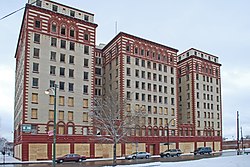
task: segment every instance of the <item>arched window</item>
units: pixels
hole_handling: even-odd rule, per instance
[[[60,34],[65,36],[66,34],[66,29],[65,25],[62,25],[61,27]]]
[[[75,30],[72,26],[70,29],[70,32],[69,33],[71,38],[75,38]]]
[[[57,25],[54,21],[51,25],[51,32],[56,33],[57,31]]]

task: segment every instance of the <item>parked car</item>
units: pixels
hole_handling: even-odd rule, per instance
[[[142,159],[146,158],[147,159],[151,157],[151,154],[147,152],[135,152],[131,154],[126,156],[125,159]]]
[[[70,162],[70,161],[81,162],[84,160],[86,160],[86,157],[84,156],[82,156],[78,154],[67,154],[61,157],[57,157],[56,161],[57,163]]]
[[[170,149],[165,151],[161,153],[160,152],[160,156],[163,158],[164,157],[171,157],[169,156],[173,157],[175,156],[179,157],[182,153],[183,152],[179,149]]]
[[[207,154],[211,154],[212,152],[212,151],[211,147],[201,147],[197,148],[194,152],[193,151],[194,155],[201,154],[199,155]]]

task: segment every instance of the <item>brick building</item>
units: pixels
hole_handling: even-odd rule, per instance
[[[89,157],[112,157],[112,144],[98,143],[90,139],[94,135],[95,131],[88,113],[91,109],[92,100],[94,96],[100,96],[109,90],[117,90],[121,99],[127,97],[130,101],[127,105],[127,111],[139,107],[146,111],[147,115],[144,119],[144,125],[135,133],[129,137],[131,142],[118,144],[117,155],[123,156],[134,151],[136,146],[142,151],[146,151],[157,154],[166,149],[166,143],[171,141],[170,147],[181,149],[185,152],[189,152],[199,146],[210,146],[216,151],[221,150],[222,137],[221,120],[222,111],[221,101],[220,65],[217,57],[192,48],[178,56],[178,50],[152,41],[121,32],[114,37],[107,45],[96,46],[96,31],[97,25],[94,21],[94,15],[90,13],[48,0],[39,1],[29,0],[25,10],[16,52],[16,73],[14,127],[14,156],[22,161],[51,159],[53,138],[47,134],[53,127],[53,111],[54,98],[43,92],[49,88],[58,85],[57,117],[56,156],[69,153],[83,154]]]

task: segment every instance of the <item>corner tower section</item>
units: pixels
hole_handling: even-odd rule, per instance
[[[178,56],[178,71],[177,75],[178,81],[178,99],[179,107],[178,105],[179,114],[178,118],[180,126],[180,136],[191,136],[204,137],[210,140],[211,136],[214,140],[219,142],[214,142],[214,146],[211,147],[215,150],[221,150],[222,132],[222,118],[221,95],[221,84],[220,67],[221,65],[218,61],[218,57],[193,48],[191,48]]]
[[[53,95],[45,95],[44,91],[51,87],[58,85],[57,118],[56,122],[57,128],[57,154],[56,156],[71,152],[80,152],[74,143],[81,143],[87,140],[88,130],[91,125],[88,116],[91,104],[91,99],[93,95],[92,85],[92,81],[94,69],[93,62],[94,64],[95,39],[97,26],[94,22],[94,15],[90,13],[47,0],[29,0],[26,6],[24,14],[15,56],[16,60],[16,75],[14,121],[14,141],[15,157],[24,161],[28,161],[43,159],[51,159],[52,155],[52,137],[48,136],[48,132],[52,129],[54,124],[53,109],[54,100]],[[89,151],[85,154],[90,156]]]

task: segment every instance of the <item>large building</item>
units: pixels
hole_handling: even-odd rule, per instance
[[[217,57],[195,49],[191,49],[179,55],[176,49],[122,32],[116,35],[108,44],[96,46],[96,31],[97,25],[94,21],[94,15],[90,13],[48,0],[39,1],[29,0],[25,10],[16,52],[16,73],[14,127],[14,156],[22,161],[33,160],[44,160],[52,158],[52,151],[53,137],[47,134],[53,129],[54,121],[54,95],[46,95],[44,91],[52,87],[58,86],[56,120],[57,129],[56,140],[56,156],[69,153],[83,154],[89,157],[112,157],[112,144],[104,143],[97,143],[92,139],[96,132],[89,115],[94,97],[105,95],[108,90],[119,92],[119,99],[128,98],[126,112],[140,108],[147,113],[143,119],[143,124],[135,133],[131,133],[129,142],[118,144],[117,155],[123,156],[136,150],[147,151],[153,154],[158,154],[167,148],[166,143],[172,148],[179,148],[186,152],[192,151],[199,146],[210,146],[216,151],[221,150],[222,137],[221,120],[222,111],[221,101],[220,65]]]

